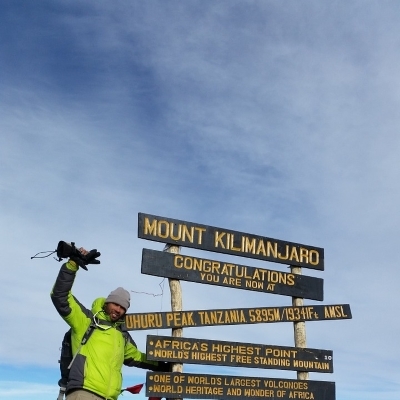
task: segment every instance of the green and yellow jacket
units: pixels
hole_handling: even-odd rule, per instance
[[[122,365],[133,366],[154,370],[160,370],[159,362],[148,361],[145,354],[139,351],[130,335],[123,328],[123,321],[111,323],[109,316],[103,310],[105,298],[99,298],[94,301],[91,310],[86,308],[72,295],[71,290],[78,267],[72,260],[62,265],[51,294],[51,299],[58,312],[72,329],[71,336],[72,353],[76,356],[70,370],[67,388],[67,393],[75,389],[84,389],[107,399],[113,400],[117,399],[121,391],[122,381]],[[93,315],[98,323],[86,344],[80,347],[82,339],[93,319]]]

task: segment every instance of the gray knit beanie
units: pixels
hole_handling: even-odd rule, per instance
[[[121,287],[118,287],[118,288],[112,291],[108,296],[105,301],[105,303],[114,303],[119,305],[125,309],[127,311],[130,306],[130,293],[126,290]]]

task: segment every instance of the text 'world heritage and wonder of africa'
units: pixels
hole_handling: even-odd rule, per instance
[[[304,380],[295,380],[268,378],[229,376],[176,373],[164,373],[148,372],[146,376],[146,396],[164,396],[176,398],[221,399],[239,400],[244,398],[277,400],[278,399],[335,400],[335,386],[334,382]]]

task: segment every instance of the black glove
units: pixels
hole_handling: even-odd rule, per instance
[[[57,252],[57,256],[60,260],[64,258],[67,258],[73,255],[77,254],[78,250],[76,249],[75,244],[74,242],[70,243],[65,242],[61,240],[58,244],[56,252]]]
[[[57,248],[57,256],[59,257],[59,261],[64,258],[69,258],[75,262],[83,269],[87,270],[86,264],[100,264],[100,260],[95,259],[102,254],[96,250],[98,249],[92,249],[89,253],[85,255],[80,252],[75,246],[75,242],[68,243],[63,241],[59,241]]]
[[[100,264],[100,260],[95,259],[101,255],[101,253],[96,250],[98,249],[92,249],[89,253],[83,256],[83,257],[85,264]]]

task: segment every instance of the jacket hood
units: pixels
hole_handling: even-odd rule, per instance
[[[91,309],[93,313],[94,314],[98,313],[103,310],[103,309],[105,302],[106,298],[104,297],[99,297],[94,300],[92,304],[92,309]]]
[[[110,321],[110,319],[109,315],[105,313],[104,308],[103,310],[106,301],[106,297],[99,297],[94,300],[92,304],[92,310],[91,308],[92,313],[98,317],[98,318],[103,320]],[[124,314],[121,319],[115,322],[115,325],[119,325],[124,323],[125,319],[125,314]]]

